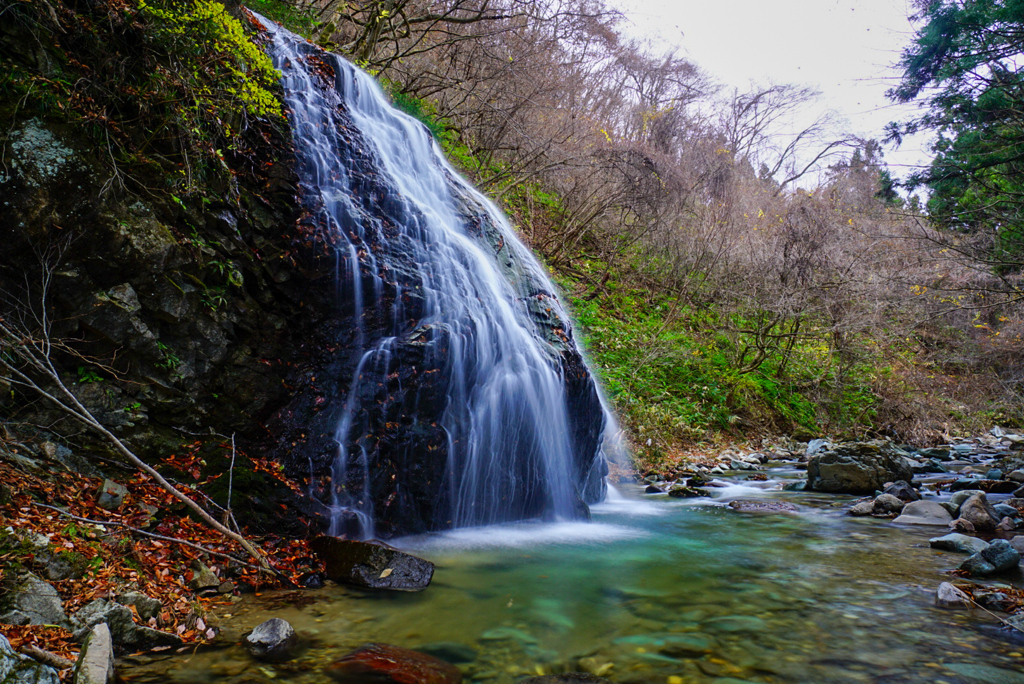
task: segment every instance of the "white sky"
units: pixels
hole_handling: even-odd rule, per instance
[[[905,119],[915,111],[913,107],[891,105],[884,92],[898,82],[899,71],[892,67],[914,34],[908,17],[912,9],[908,0],[661,0],[611,0],[629,19],[623,27],[627,34],[648,37],[676,47],[717,82],[745,90],[752,82],[793,83],[813,87],[823,92],[823,108],[833,108],[846,120],[849,133],[881,140],[886,122]],[[896,177],[904,177],[914,165],[925,164],[929,158],[925,140],[906,140],[899,150],[885,148],[885,160]]]

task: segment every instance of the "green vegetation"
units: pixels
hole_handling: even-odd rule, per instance
[[[211,192],[221,197],[232,193],[231,167],[252,152],[247,140],[261,124],[283,125],[276,72],[266,54],[252,40],[245,27],[218,2],[210,0],[139,0],[131,4],[102,0],[83,8],[66,3],[16,3],[5,10],[5,19],[13,28],[6,41],[0,41],[0,85],[5,117],[15,120],[39,116],[80,126],[94,141],[98,160],[110,167],[111,176],[105,189],[160,192],[180,199]],[[25,53],[27,43],[53,46],[39,58]]]

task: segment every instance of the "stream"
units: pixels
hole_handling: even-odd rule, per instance
[[[909,682],[1010,684],[1024,681],[1024,642],[999,628],[994,614],[935,608],[934,589],[965,556],[930,549],[927,539],[946,533],[946,528],[899,526],[885,520],[847,517],[845,510],[852,497],[780,490],[783,483],[803,475],[786,464],[771,464],[767,481],[746,481],[747,473],[727,473],[713,498],[683,499],[644,494],[638,485],[620,484],[606,502],[593,507],[593,522],[509,524],[399,539],[393,544],[437,563],[433,584],[423,593],[372,594],[342,587],[251,595],[222,616],[222,645],[202,649],[190,656],[136,657],[125,661],[128,682],[326,682],[322,668],[365,642],[383,642],[426,651],[457,663],[469,681],[509,684],[539,674],[586,670],[616,682],[704,683],[773,682]],[[272,616],[288,620],[307,644],[299,656],[286,664],[255,663],[238,642],[249,629]],[[737,512],[724,505],[735,498],[784,500],[798,506],[797,513],[751,514]]]

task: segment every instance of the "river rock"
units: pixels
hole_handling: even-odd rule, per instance
[[[1004,593],[996,591],[975,591],[973,598],[974,602],[983,608],[1005,612],[1009,612],[1017,607],[1017,601]]]
[[[1018,510],[1012,506],[1002,503],[997,503],[992,506],[997,514],[1003,517],[1020,517],[1020,514]]]
[[[868,442],[851,442],[838,444],[827,450],[813,455],[808,462],[808,489],[825,492],[860,494],[870,494],[882,489],[885,483],[900,480],[909,481],[914,476],[903,452],[887,441],[873,440]]]
[[[1006,479],[1016,482],[1020,484],[1024,483],[1024,470],[1019,469],[1015,469],[1006,475]]]
[[[968,490],[962,490],[953,492],[950,498],[950,503],[955,506],[957,511],[959,511],[960,506],[968,499],[976,494],[984,493],[979,489],[970,489]]]
[[[1018,568],[1021,556],[1006,540],[997,539],[981,552],[972,555],[962,562],[959,568],[967,572],[972,576],[985,576]]]
[[[0,681],[4,684],[60,684],[58,673],[52,668],[14,651],[6,637],[0,634]]]
[[[1024,556],[1024,535],[1017,535],[1010,539],[1009,542],[1012,547]]]
[[[655,494],[664,493],[664,489],[654,484],[648,484],[645,489],[645,493],[650,494]]]
[[[935,601],[935,605],[944,608],[965,608],[970,607],[971,603],[970,597],[964,592],[950,583],[944,582],[939,585],[936,594]]]
[[[105,623],[96,624],[86,637],[79,656],[74,668],[73,679],[73,684],[111,684],[115,678],[113,642],[110,630]]]
[[[986,479],[993,480],[1001,480],[1005,477],[1003,471],[997,468],[993,468],[988,470],[986,474]]]
[[[969,498],[960,506],[959,517],[971,523],[976,531],[991,531],[995,529],[1001,518],[989,503],[985,493],[978,493]]]
[[[342,658],[327,669],[328,674],[338,682],[371,682],[383,684],[459,684],[462,680],[462,672],[451,664],[427,654],[387,644],[371,643],[363,646]]]
[[[898,514],[906,505],[904,501],[891,494],[882,493],[875,498],[872,505],[873,513],[883,515]]]
[[[975,533],[976,531],[972,523],[962,518],[957,518],[949,523],[949,527],[956,532],[963,533]]]
[[[59,595],[53,587],[32,573],[27,573],[18,579],[9,595],[11,599],[5,603],[5,614],[0,617],[0,621],[13,624],[50,625],[66,625],[67,621]]]
[[[433,576],[434,564],[428,561],[398,550],[380,541],[363,541],[343,540],[326,536],[318,536],[311,541],[310,546],[324,563],[326,576],[333,581],[365,588],[405,591],[420,591],[428,586]]]
[[[848,515],[855,516],[868,516],[873,514],[874,510],[874,500],[864,500],[866,501],[861,501],[853,505],[848,511]]]
[[[1008,516],[1002,518],[1000,522],[997,525],[995,529],[997,532],[1002,531],[1012,531],[1017,528],[1017,524],[1013,518]]]
[[[297,636],[291,625],[286,621],[280,618],[272,618],[255,627],[245,640],[247,648],[254,657],[260,660],[279,662],[286,660],[292,656],[297,642]]]
[[[962,477],[956,480],[950,485],[949,490],[952,492],[971,490],[975,490],[982,491],[981,486],[985,481],[982,477]]]
[[[677,485],[671,487],[668,491],[668,496],[675,498],[695,498],[707,495],[701,490],[686,486]]]
[[[921,496],[919,492],[906,481],[900,480],[889,485],[883,490],[883,494],[892,495],[904,502],[910,502],[920,500]]]
[[[727,505],[738,512],[747,513],[794,513],[798,511],[798,507],[789,502],[777,501],[751,500],[734,500]]]
[[[961,553],[972,554],[981,552],[989,546],[988,542],[975,537],[957,533],[951,533],[943,536],[930,539],[929,544],[931,548]]]
[[[892,522],[905,524],[946,526],[951,522],[952,518],[948,511],[936,502],[929,500],[921,500],[908,503],[903,508],[900,516]]]

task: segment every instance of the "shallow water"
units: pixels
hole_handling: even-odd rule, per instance
[[[253,664],[239,645],[197,653],[187,661],[179,657],[135,669],[133,680],[190,682],[327,681],[322,667],[366,641],[380,641],[413,648],[428,646],[460,655],[467,680],[506,684],[532,674],[588,669],[616,682],[703,682],[958,682],[1024,683],[1024,645],[997,633],[997,618],[982,612],[940,610],[931,605],[936,587],[964,556],[929,549],[927,539],[945,532],[942,528],[901,527],[885,521],[845,516],[846,497],[778,491],[779,482],[733,482],[713,499],[677,500],[661,495],[645,496],[632,484],[593,510],[593,523],[520,523],[402,539],[395,544],[438,564],[432,585],[423,593],[383,595],[338,588],[247,598],[225,624],[225,643],[271,616],[287,619],[310,645],[299,658],[285,665]],[[797,514],[740,514],[724,505],[729,499],[771,497],[796,503]]]

